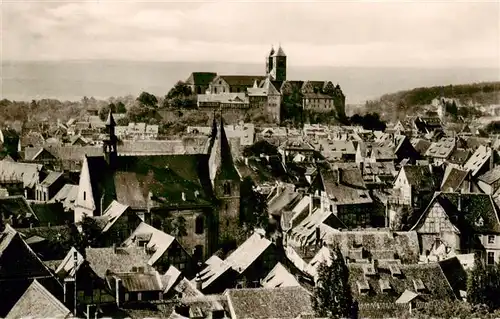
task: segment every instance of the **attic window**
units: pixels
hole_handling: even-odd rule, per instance
[[[391,290],[391,286],[389,280],[387,279],[379,279],[379,283],[380,289],[382,292],[386,292]]]
[[[369,283],[365,280],[358,280],[357,283],[358,290],[360,294],[368,294],[370,290],[370,288]]]
[[[425,286],[423,282],[420,278],[416,278],[418,279],[413,279],[413,284],[416,292],[423,292],[425,290]]]
[[[393,277],[400,276],[402,274],[401,270],[398,265],[389,265],[389,269]]]
[[[375,265],[369,264],[367,265],[363,265],[363,271],[365,276],[371,276],[376,275],[376,270],[374,266]]]

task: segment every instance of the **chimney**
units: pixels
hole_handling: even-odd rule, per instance
[[[186,197],[185,192],[182,192],[182,201],[186,201]]]
[[[248,167],[248,161],[249,163],[248,157],[245,157],[244,159],[246,167],[247,165]]]
[[[121,279],[116,277],[114,277],[115,281],[115,285],[116,297],[116,301],[117,307],[120,307],[121,303],[120,295],[121,291],[120,287],[121,283]]]
[[[462,200],[461,191],[458,192],[458,196],[457,209],[460,214],[462,211]]]
[[[495,154],[495,150],[494,152],[493,148],[489,148],[490,156],[490,160],[489,158],[490,163],[489,164],[489,168],[490,170],[494,168]]]
[[[113,249],[113,253],[116,254],[117,252],[117,248],[116,243],[113,243],[112,247]]]
[[[429,170],[432,175],[433,173],[433,168],[432,164],[429,164]]]
[[[342,171],[339,167],[337,170],[337,184],[340,184],[342,180]]]

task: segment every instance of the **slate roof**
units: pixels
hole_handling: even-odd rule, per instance
[[[129,247],[138,246],[135,242],[137,237],[145,235],[150,235],[150,239],[146,245],[146,247],[154,252],[147,263],[152,266],[167,250],[172,244],[175,240],[174,237],[159,230],[143,222],[141,222],[131,235],[126,239],[122,245],[125,247]]]
[[[255,319],[282,318],[296,318],[301,315],[314,313],[309,292],[301,287],[285,287],[281,288],[233,289],[228,290],[223,294],[227,295],[231,312],[235,313],[235,318],[251,318]]]
[[[420,218],[412,228],[418,232],[425,221],[429,212],[436,202],[444,209],[444,210],[452,224],[462,233],[467,234],[496,233],[500,233],[500,221],[496,207],[492,198],[490,195],[478,193],[454,193],[436,192],[433,198]]]
[[[133,267],[144,267],[145,271],[149,269],[148,264],[149,257],[142,247],[117,247],[115,252],[113,247],[109,248],[86,248],[85,253],[85,258],[89,263],[91,267],[100,278],[105,278],[108,270],[112,272],[130,272]]]
[[[60,301],[42,285],[35,279],[10,311],[6,317],[10,319],[31,317],[44,318],[68,318],[72,316],[71,311]]]
[[[217,73],[211,72],[192,72],[188,79],[186,81],[187,84],[194,85],[208,86],[217,75]]]
[[[400,264],[388,262],[379,262],[375,276],[368,276],[364,274],[364,269],[365,264],[348,263],[349,273],[349,280],[353,297],[360,303],[370,303],[374,302],[389,303],[393,303],[407,290],[417,293],[413,281],[421,279],[426,291],[418,291],[423,301],[442,300],[454,301],[456,297],[448,281],[437,263],[421,264]],[[365,281],[368,283],[370,291],[367,295],[359,292],[357,283]],[[399,268],[402,274],[401,276],[391,276],[390,265]],[[382,292],[380,285],[380,279],[389,283],[390,290]]]
[[[451,167],[446,169],[450,171],[446,174],[445,172],[445,177],[441,186],[441,190],[444,191],[458,191],[460,188],[464,180],[465,180],[469,173],[467,170],[461,170],[454,167]]]

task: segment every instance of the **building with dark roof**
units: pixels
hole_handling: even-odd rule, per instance
[[[130,207],[133,211],[146,215],[146,219],[155,227],[168,232],[171,224],[182,217],[187,233],[184,239],[185,246],[188,250],[195,249],[201,250],[204,256],[210,256],[216,246],[219,235],[235,237],[239,226],[239,191],[240,177],[234,165],[229,144],[222,121],[219,126],[214,119],[213,132],[208,148],[208,152],[203,154],[132,156],[119,156],[116,136],[114,132],[114,119],[110,112],[107,123],[107,137],[103,145],[104,156],[86,156],[81,171],[77,198],[75,204],[75,222],[81,220],[83,215],[100,216],[113,200]]]
[[[191,91],[195,94],[203,94],[208,90],[209,86],[212,81],[217,75],[217,73],[211,72],[193,72],[188,78],[185,82],[191,89]]]

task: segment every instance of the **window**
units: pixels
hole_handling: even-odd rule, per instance
[[[195,233],[198,234],[203,234],[204,228],[204,220],[203,216],[197,216],[195,222]]]
[[[203,245],[196,245],[195,248],[193,256],[196,261],[200,261],[202,259],[203,255]]]
[[[223,185],[223,189],[224,195],[231,195],[231,187],[229,182],[225,182]]]
[[[86,193],[84,190],[83,195],[83,199],[85,202],[86,198]]]
[[[488,252],[487,255],[487,264],[489,265],[493,265],[494,263],[494,252]]]
[[[489,235],[488,238],[488,244],[494,244],[495,242],[495,236],[493,235]]]
[[[142,300],[142,294],[143,293],[139,292],[137,294],[137,300],[140,301]]]

